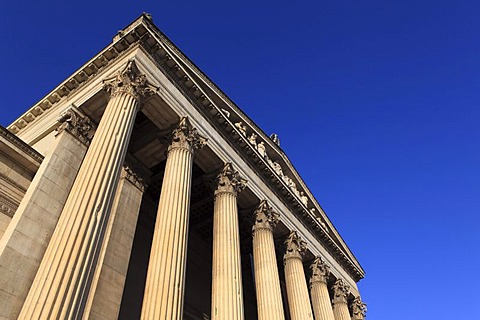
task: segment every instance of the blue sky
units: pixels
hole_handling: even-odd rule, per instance
[[[367,272],[359,287],[369,309],[368,320],[480,319],[479,294],[480,196],[480,131],[479,127],[480,111],[480,1],[449,1],[406,0],[400,1],[252,1],[248,0],[229,3],[222,1],[120,1],[96,2],[5,1],[0,5],[1,67],[0,124],[6,126],[109,43],[114,35],[144,11],[151,12],[156,24],[223,90],[255,121],[267,132],[279,134],[282,146]]]

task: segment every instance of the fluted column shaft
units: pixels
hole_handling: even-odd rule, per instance
[[[302,258],[306,248],[305,243],[297,236],[296,232],[292,232],[286,242],[287,246],[287,252],[284,257],[286,283],[288,302],[289,302],[290,316],[292,320],[304,320],[313,319],[312,309],[311,308],[305,274],[303,267]]]
[[[96,271],[90,287],[90,292],[83,315],[83,319],[96,320],[113,320],[118,319],[122,297],[125,288],[125,284],[134,237],[143,196],[149,180],[150,173],[132,159],[128,159],[123,167],[105,233],[102,248],[98,259]],[[108,303],[108,308],[104,307]]]
[[[336,302],[333,307],[334,319],[337,320],[351,320],[348,308],[348,306],[347,302]]]
[[[19,206],[0,241],[0,304],[0,320],[17,320],[21,310],[47,248],[60,216],[94,133],[94,127],[91,123],[89,118],[85,116],[74,107],[69,107],[59,118],[60,125],[46,155]],[[2,285],[8,283],[13,286]]]
[[[278,220],[278,214],[274,213],[265,200],[262,202],[255,212],[256,218],[253,228],[253,253],[258,315],[258,320],[271,320],[269,319],[281,320],[285,318],[280,287],[280,282],[277,264],[273,234],[273,230]]]
[[[18,319],[77,319],[82,317],[82,309],[87,297],[104,231],[109,214],[134,122],[139,106],[138,85],[145,89],[146,81],[144,77],[138,78],[138,70],[134,62],[129,62],[128,67],[111,81],[112,94],[108,103],[101,121],[81,166],[36,276]]]
[[[183,319],[183,310],[188,228],[192,173],[193,153],[200,140],[198,135],[194,137],[195,130],[191,129],[184,117],[179,126],[174,132],[173,141],[169,148],[158,209],[148,269],[141,319]],[[196,140],[188,141],[189,137]]]
[[[333,309],[330,300],[327,284],[327,279],[330,272],[329,268],[321,258],[317,257],[314,261],[311,266],[312,274],[310,281],[311,299],[314,312],[315,320],[334,320]]]
[[[333,287],[334,294],[333,303],[333,311],[335,320],[351,320],[350,314],[348,309],[348,305],[347,298],[349,291],[349,287],[344,283],[342,279],[338,279],[335,283]]]
[[[332,307],[329,296],[327,284],[326,282],[316,281],[311,284],[311,296],[314,313],[316,320],[335,320]]]
[[[217,178],[218,180],[218,186],[215,192],[214,209],[213,242],[212,285],[212,299],[211,320],[237,320],[244,319],[243,293],[242,282],[239,227],[237,201],[237,193],[243,189],[246,181],[240,178],[237,172],[234,172],[231,164],[227,164]]]

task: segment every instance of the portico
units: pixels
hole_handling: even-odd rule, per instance
[[[78,148],[84,152],[74,170],[74,180],[64,193],[49,196],[63,205],[50,223],[53,230],[45,239],[45,248],[38,248],[39,264],[32,263],[27,273],[20,275],[29,289],[0,293],[16,301],[2,310],[5,319],[39,319],[44,317],[63,319],[312,319],[339,320],[362,319],[366,311],[356,284],[363,277],[364,271],[280,147],[278,136],[268,136],[232,102],[157,29],[148,15],[142,15],[114,38],[113,43],[7,129],[51,161],[48,156],[68,117],[61,116],[73,111],[83,120],[69,124],[79,129],[69,131],[79,142]],[[15,232],[24,228],[23,212],[19,212],[18,221],[8,226],[0,242],[0,260],[3,268],[14,268],[10,247],[15,248]],[[37,198],[24,196],[23,207],[39,202]],[[87,142],[81,127],[90,124]]]

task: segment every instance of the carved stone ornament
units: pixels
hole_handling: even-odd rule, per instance
[[[333,286],[333,291],[334,295],[333,300],[332,299],[333,304],[340,303],[347,303],[347,298],[349,291],[349,286],[344,283],[343,279],[338,279]]]
[[[321,257],[316,257],[313,262],[310,266],[312,273],[310,280],[310,284],[314,283],[315,282],[320,282],[327,283],[327,280],[330,273],[330,268]]]
[[[179,148],[188,150],[193,153],[194,151],[203,147],[206,143],[207,139],[199,134],[196,128],[193,127],[187,117],[182,117],[177,127],[173,130],[171,139],[171,143],[169,147],[168,151]]]
[[[143,192],[145,191],[148,185],[144,178],[142,177],[138,174],[127,164],[124,165],[124,171],[125,169],[124,175],[125,179],[126,179],[131,182],[139,189]]]
[[[286,246],[286,252],[284,256],[284,260],[286,260],[290,258],[296,258],[302,260],[304,255],[305,255],[306,249],[306,242],[301,239],[298,235],[296,231],[292,231],[289,235],[285,242]]]
[[[141,101],[156,93],[158,88],[147,81],[145,74],[141,74],[136,64],[135,60],[131,59],[127,64],[125,68],[114,76],[103,81],[105,90],[112,96],[122,93],[132,95],[136,100]]]
[[[280,142],[279,138],[277,134],[274,133],[270,135],[270,139],[278,146],[280,146]]]
[[[261,142],[257,144],[257,150],[263,159],[264,158],[267,156],[267,155],[265,146],[263,141],[261,141]]]
[[[248,139],[249,143],[253,145],[256,149],[257,144],[256,140],[257,136],[255,133],[252,133],[250,137]]]
[[[124,170],[122,173],[122,177],[126,179],[136,186],[139,189],[144,193],[148,186],[150,178],[150,172],[138,163],[138,162],[127,155],[126,161],[123,165]]]
[[[18,207],[18,204],[15,203],[9,199],[1,195],[0,196],[0,212],[1,212],[11,218],[12,218]]]
[[[366,316],[367,309],[366,304],[362,301],[360,297],[356,297],[352,302],[352,303],[351,307],[353,316],[352,315],[352,320],[363,320]]]
[[[235,127],[239,130],[242,135],[246,137],[247,133],[247,129],[245,125],[244,126],[243,122],[237,122],[239,123],[235,123]]]
[[[61,124],[56,130],[58,134],[65,130],[69,132],[76,137],[84,144],[88,146],[93,138],[96,129],[90,118],[81,113],[76,107],[72,107],[62,113],[58,120]]]
[[[236,195],[237,193],[242,191],[246,186],[247,180],[241,178],[238,172],[233,169],[233,165],[230,163],[226,163],[223,168],[221,172],[217,176],[217,187],[215,191],[215,195],[222,193],[232,193]]]
[[[273,231],[279,219],[279,214],[272,209],[268,204],[267,200],[263,200],[259,205],[255,211],[255,222],[252,228],[253,232],[258,229],[267,229]]]
[[[304,193],[303,191],[299,193],[299,197],[300,197],[302,203],[306,206],[308,206],[308,198]]]

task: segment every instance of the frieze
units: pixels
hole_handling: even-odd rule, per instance
[[[31,169],[24,165],[20,163],[15,159],[8,154],[0,150],[0,157],[7,159],[24,170],[25,172],[29,174],[31,180],[33,178],[36,172],[37,171],[32,171]]]
[[[0,180],[2,180],[6,182],[8,184],[14,187],[24,193],[28,190],[26,189],[15,181],[6,176],[0,172]]]
[[[9,199],[4,196],[0,194],[0,212],[1,212],[8,216],[12,218],[18,207],[18,204],[15,203]]]

